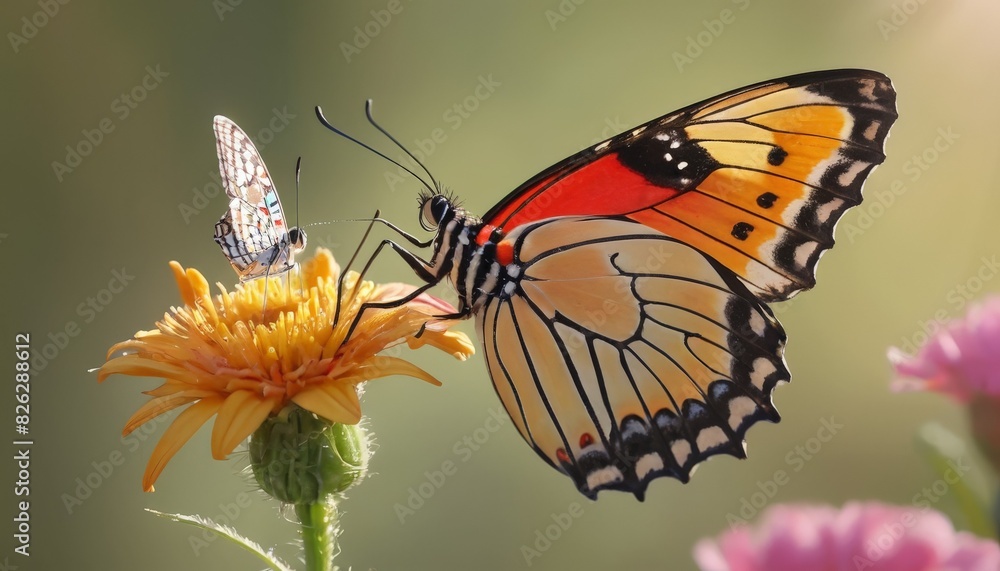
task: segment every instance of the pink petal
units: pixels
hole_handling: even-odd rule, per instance
[[[950,322],[932,334],[931,338],[914,355],[910,356],[895,348],[891,348],[888,355],[896,376],[892,386],[894,391],[925,390],[943,392],[965,402],[976,392],[1000,396],[1000,296],[994,296],[972,306],[964,317]]]
[[[713,540],[703,539],[695,546],[694,557],[702,571],[852,571],[859,569],[875,571],[981,571],[1000,569],[1000,546],[995,542],[956,532],[947,518],[934,510],[886,505],[873,502],[847,503],[841,510],[825,506],[783,505],[773,506],[764,513],[755,527],[734,529]]]

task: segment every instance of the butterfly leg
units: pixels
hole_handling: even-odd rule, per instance
[[[374,302],[362,304],[344,339],[348,340],[366,310],[370,308],[388,308],[397,307],[411,301],[431,287],[437,284],[440,279],[433,271],[431,264],[391,240],[386,239],[380,243],[363,268],[358,277],[359,282],[365,275],[384,248],[388,246],[400,256],[426,284],[403,298],[386,302]],[[340,313],[340,298],[338,298],[334,327],[339,323]]]

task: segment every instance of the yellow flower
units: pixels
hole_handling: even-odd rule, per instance
[[[466,334],[447,330],[450,322],[435,321],[429,317],[455,311],[449,304],[425,294],[399,308],[367,310],[348,340],[344,339],[363,302],[397,299],[415,288],[401,284],[377,286],[352,272],[345,274],[340,321],[332,327],[337,298],[337,280],[340,270],[329,251],[318,249],[316,256],[285,276],[270,278],[267,287],[266,315],[262,315],[266,279],[239,284],[231,294],[219,283],[220,293],[213,298],[208,284],[201,272],[170,262],[185,307],[173,307],[156,326],[156,331],[138,331],[132,339],[112,346],[98,376],[99,383],[113,373],[164,378],[166,382],[148,393],[152,398],[131,417],[122,433],[126,435],[158,415],[191,404],[170,424],[154,450],[143,477],[143,489],[149,491],[168,461],[208,419],[216,415],[211,438],[212,457],[223,460],[271,415],[292,402],[334,423],[355,424],[361,420],[359,386],[367,380],[399,374],[441,385],[434,377],[403,359],[378,353],[405,340],[412,350],[427,343],[464,361],[475,351]],[[414,336],[426,322],[426,328],[420,338]]]

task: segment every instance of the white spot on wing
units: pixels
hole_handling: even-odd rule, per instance
[[[870,141],[874,140],[878,132],[881,122],[882,121],[874,120],[866,129],[863,133],[863,137]]]
[[[750,325],[753,332],[759,336],[763,337],[766,331],[766,323],[762,316],[758,312],[753,312],[750,319]]]
[[[697,436],[696,443],[700,450],[705,451],[726,443],[729,439],[721,427],[716,426],[712,426],[702,430]]]
[[[671,445],[671,451],[678,465],[683,467],[691,453],[691,448],[690,443],[685,440],[676,440]]]
[[[838,177],[838,185],[845,187],[850,186],[862,171],[869,166],[869,163],[861,161],[856,161],[851,164],[849,168]]]
[[[682,170],[688,166],[688,162],[684,161],[683,161],[677,164],[677,166],[678,170]]]
[[[622,473],[617,467],[609,466],[592,472],[587,475],[587,486],[592,490],[600,486],[622,481],[624,478]]]
[[[753,363],[750,378],[752,384],[759,389],[763,390],[765,381],[767,377],[777,371],[777,370],[773,363],[768,359],[764,357],[758,357]]]
[[[876,83],[874,79],[866,79],[860,81],[859,94],[870,101],[876,101],[877,99],[875,92]]]
[[[815,242],[806,242],[796,247],[794,254],[794,261],[797,266],[805,268],[811,256],[819,245]]]
[[[824,223],[828,221],[834,212],[842,206],[844,202],[842,199],[835,198],[821,205],[816,210],[816,215],[819,222]]]
[[[732,430],[737,430],[745,418],[753,414],[757,409],[756,403],[750,398],[742,395],[731,400],[729,404],[729,425]]]
[[[666,153],[664,156],[665,160],[668,161],[668,162],[673,160],[672,154],[670,153]]]
[[[663,469],[664,466],[662,458],[658,454],[650,453],[639,458],[635,465],[635,470],[637,478],[641,480],[642,479],[651,472]]]

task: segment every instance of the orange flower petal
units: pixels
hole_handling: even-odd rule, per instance
[[[355,368],[353,372],[361,375],[364,380],[369,380],[394,375],[403,375],[413,377],[427,382],[436,386],[441,386],[441,382],[421,368],[403,359],[381,355],[373,358],[367,363]]]
[[[109,376],[113,374],[125,374],[133,376],[145,376],[189,379],[193,380],[195,377],[192,372],[177,364],[157,361],[152,360],[137,354],[129,354],[112,359],[99,369],[98,376],[98,382],[102,382]]]
[[[164,433],[154,449],[145,471],[143,479],[143,491],[153,491],[153,485],[167,463],[173,456],[222,405],[223,399],[216,397],[211,397],[200,401],[185,409],[171,424]]]
[[[156,398],[147,402],[131,416],[122,432],[122,436],[126,436],[140,426],[160,415],[206,396],[212,396],[210,394],[196,396],[180,395],[173,395]]]
[[[174,307],[157,322],[154,330],[137,332],[133,338],[113,346],[98,374],[99,382],[114,374],[163,378],[166,382],[145,393],[153,398],[132,415],[125,427],[125,434],[166,411],[187,406],[166,431],[147,467],[143,486],[149,490],[168,460],[212,414],[217,414],[211,437],[212,455],[221,460],[271,415],[293,402],[331,421],[355,425],[361,418],[358,384],[397,373],[440,385],[432,375],[401,358],[378,355],[385,349],[408,341],[413,348],[429,344],[464,360],[473,350],[465,334],[446,331],[453,321],[427,321],[453,307],[427,295],[395,308],[371,309],[358,318],[357,313],[364,303],[409,294],[415,287],[397,283],[379,287],[351,271],[344,275],[339,319],[335,328],[330,325],[337,306],[339,268],[328,251],[320,249],[312,259],[283,276],[240,283],[231,292],[219,285],[219,293],[212,296],[208,281],[195,269],[169,264],[184,306]],[[420,341],[411,338],[427,324]],[[354,325],[352,337],[344,339]]]
[[[356,387],[353,383],[340,382],[335,384],[314,385],[293,397],[292,401],[304,408],[332,422],[339,422],[343,424],[357,424],[361,418],[361,409]]]
[[[234,449],[237,445],[252,434],[269,415],[272,411],[275,403],[249,391],[237,391],[228,396],[218,412],[218,416],[213,427],[211,442],[212,454],[215,459],[224,460]]]
[[[194,307],[196,303],[194,293],[190,283],[187,278],[187,274],[181,264],[175,261],[170,261],[169,265],[174,275],[175,280],[180,291],[181,297],[187,307]]]

